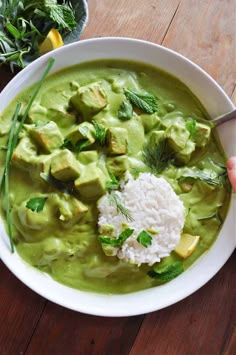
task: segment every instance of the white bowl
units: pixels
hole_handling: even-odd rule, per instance
[[[10,254],[9,241],[2,223],[0,225],[0,255],[4,263],[20,280],[37,293],[53,302],[74,310],[90,314],[105,316],[128,316],[142,314],[163,308],[183,299],[201,287],[217,273],[227,260],[235,248],[236,214],[236,194],[232,194],[230,210],[218,237],[211,249],[197,260],[193,265],[177,278],[166,284],[146,290],[124,295],[104,295],[79,291],[55,282],[51,277],[26,264],[16,253]],[[25,88],[41,78],[50,57],[54,57],[56,61],[51,72],[82,62],[98,59],[106,59],[111,58],[133,60],[147,63],[165,70],[178,78],[190,88],[193,93],[197,96],[212,117],[231,111],[234,107],[231,101],[215,81],[206,73],[196,65],[177,53],[163,47],[144,41],[122,38],[102,38],[82,41],[61,48],[39,58],[16,76],[6,87],[0,95],[1,108],[2,112],[16,95]],[[236,155],[235,137],[236,133],[236,122],[235,120],[220,126],[219,133],[222,144],[227,155]]]

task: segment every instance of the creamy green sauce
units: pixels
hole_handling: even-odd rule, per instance
[[[81,218],[72,214],[77,207],[74,197],[59,191],[40,177],[40,172],[47,172],[54,154],[61,150],[60,147],[46,151],[35,137],[31,130],[45,122],[54,121],[63,139],[81,122],[81,115],[69,105],[70,98],[75,95],[78,89],[95,82],[101,83],[107,96],[108,105],[95,114],[84,114],[84,121],[94,119],[105,127],[121,127],[127,130],[128,138],[128,150],[126,154],[126,168],[132,174],[149,171],[142,158],[142,149],[154,131],[166,130],[174,122],[183,122],[191,118],[197,121],[207,118],[207,113],[199,102],[185,85],[175,78],[155,68],[133,62],[107,60],[78,65],[64,70],[48,77],[37,97],[21,136],[21,140],[25,138],[28,143],[13,160],[10,173],[10,198],[12,206],[12,217],[14,228],[14,239],[18,252],[25,261],[41,270],[50,274],[55,280],[77,289],[105,293],[125,293],[137,291],[155,286],[159,283],[146,274],[150,267],[144,265],[139,267],[105,255],[98,240],[97,221],[98,214],[95,197],[88,199],[84,196],[80,196],[80,201],[88,210]],[[222,173],[221,165],[225,165],[225,157],[215,132],[212,130],[209,142],[203,147],[196,148],[188,162],[169,166],[161,173],[171,185],[183,201],[186,208],[186,219],[184,232],[200,236],[200,241],[191,256],[183,260],[184,268],[188,267],[211,246],[218,234],[226,215],[230,197],[230,190],[227,185],[213,186],[197,179],[190,182],[190,189],[177,180],[186,166],[199,169],[209,169],[218,174]],[[137,111],[129,121],[122,121],[117,118],[117,113],[124,98],[123,88],[131,88],[151,93],[157,97],[159,109],[157,113],[151,115]],[[116,157],[94,143],[83,151],[92,151],[91,155],[76,153],[72,153],[78,163],[81,175],[87,168],[88,164],[109,164]],[[32,86],[16,97],[3,114],[0,124],[0,146],[4,148],[7,141],[10,123],[17,101],[27,104],[33,90]],[[48,196],[43,212],[33,212],[26,208],[26,201],[37,196]],[[0,153],[1,168],[4,164],[5,150],[1,148]],[[171,257],[175,260],[181,259],[173,251]],[[2,207],[2,215],[5,220],[4,205]],[[118,171],[118,178],[122,178],[122,173]],[[66,213],[69,205],[70,213]]]

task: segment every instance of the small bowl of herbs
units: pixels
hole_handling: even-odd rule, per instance
[[[21,69],[43,54],[51,50],[62,46],[62,45],[78,41],[88,20],[88,8],[86,0],[1,0],[0,3],[0,65],[3,63],[10,65],[12,72],[16,66]]]

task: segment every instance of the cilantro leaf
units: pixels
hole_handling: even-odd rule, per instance
[[[137,92],[136,90],[130,89],[124,89],[124,92],[127,99],[134,105],[138,108],[147,113],[151,114],[158,111],[158,107],[156,99],[154,95],[146,93]]]
[[[192,120],[188,120],[186,123],[186,127],[190,134],[191,137],[195,132],[196,130],[196,120],[194,119],[190,119]]]
[[[106,184],[106,189],[109,190],[117,190],[119,187],[119,183],[114,174],[110,171],[108,171],[109,175],[111,179],[111,181],[107,181]]]
[[[106,128],[99,124],[94,120],[92,122],[94,126],[95,130],[95,138],[98,143],[102,146],[106,145],[105,144],[106,138],[106,132],[107,132]]]
[[[131,236],[135,229],[127,228],[119,234],[118,238],[113,238],[106,236],[99,236],[99,239],[102,244],[109,245],[113,247],[119,247],[124,243],[127,238]]]
[[[152,236],[149,234],[144,230],[143,231],[139,233],[137,237],[137,241],[145,247],[147,247],[152,244]]]
[[[120,106],[119,110],[118,111],[118,118],[123,121],[126,121],[131,119],[133,115],[133,108],[129,101],[123,101]]]
[[[171,264],[167,265],[164,267],[162,267],[158,270],[157,266],[154,271],[154,269],[151,269],[148,273],[149,276],[161,282],[165,282],[169,281],[173,279],[179,275],[184,271],[184,267],[181,261],[176,261]]]
[[[42,211],[44,207],[45,203],[47,199],[47,197],[34,197],[36,198],[32,198],[26,202],[26,207],[34,212],[36,212],[38,213]]]

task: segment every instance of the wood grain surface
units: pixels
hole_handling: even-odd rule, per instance
[[[232,355],[236,354],[236,285],[235,281],[236,259],[236,251],[216,276],[203,287],[192,295],[178,303],[160,311],[135,317],[105,318],[86,315],[68,310],[45,300],[26,287],[11,274],[0,261],[0,355],[77,354],[85,355],[96,354],[144,355],[187,354],[213,355],[217,354]],[[105,36],[122,36],[138,38],[158,43],[175,50],[191,59],[214,77],[236,104],[236,65],[235,61],[236,47],[235,33],[236,13],[236,0],[230,0],[123,0],[89,0],[90,19],[81,39]],[[0,67],[0,91],[13,76],[6,67]]]

